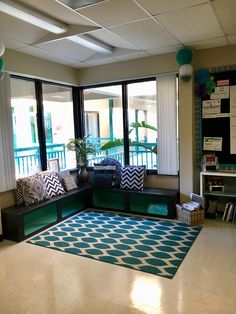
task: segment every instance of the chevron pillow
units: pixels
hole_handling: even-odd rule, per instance
[[[46,187],[46,190],[49,196],[52,197],[57,195],[64,194],[65,192],[65,191],[61,184],[57,175],[56,174],[52,174],[50,175],[43,175],[42,178],[45,183]]]
[[[144,186],[144,181],[145,167],[143,166],[130,166],[126,167],[122,167],[121,170],[121,181],[120,188],[124,189],[135,190],[143,190]]]

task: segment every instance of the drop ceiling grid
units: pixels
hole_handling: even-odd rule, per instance
[[[190,42],[210,39],[220,37],[224,35],[224,34],[211,7],[207,4],[197,6],[193,7],[184,9],[180,11],[173,12],[157,16],[156,17],[158,21],[159,21],[171,32],[183,43],[186,44]]]

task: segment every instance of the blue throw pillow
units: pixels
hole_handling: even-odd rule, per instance
[[[109,158],[109,157],[101,161],[102,162],[98,165],[107,166],[115,166],[115,177],[113,185],[115,187],[119,187],[121,179],[121,170],[122,166],[120,162],[117,160],[113,158]]]
[[[96,187],[112,188],[114,186],[115,172],[116,167],[114,166],[103,166],[94,164],[93,182],[93,186]]]

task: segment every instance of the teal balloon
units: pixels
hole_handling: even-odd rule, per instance
[[[186,64],[187,64],[191,63],[193,55],[192,56],[192,52],[191,50],[186,48],[184,48],[180,49],[177,53],[176,58],[177,63],[181,65]]]
[[[196,71],[195,76],[195,82],[198,84],[206,84],[208,82],[210,75],[210,73],[208,69],[202,68],[204,69],[200,69]]]
[[[2,58],[0,58],[0,72],[3,71],[4,67],[4,62]]]

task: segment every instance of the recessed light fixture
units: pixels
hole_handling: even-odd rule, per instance
[[[52,18],[38,11],[34,10],[28,6],[18,3],[21,1],[7,0],[0,0],[0,11],[34,25],[44,29],[55,34],[59,35],[63,34],[56,39],[67,39],[98,52],[103,53],[112,53],[112,47],[88,35],[82,34],[84,35],[75,35],[71,36],[69,32],[69,25]],[[94,2],[97,0],[92,0],[90,2]],[[88,2],[90,0],[85,0]]]
[[[75,10],[78,9],[91,5],[106,1],[108,0],[56,0],[61,3],[62,3],[71,8]]]
[[[81,35],[79,36],[75,35],[77,36],[73,36],[66,38],[69,39],[69,40],[91,49],[94,50],[98,52],[107,54],[112,53],[112,47],[102,42],[101,42],[94,38],[88,35]]]
[[[61,22],[51,18],[48,16],[44,15],[39,12],[35,10],[33,10],[29,7],[25,5],[21,4],[19,4],[19,1],[5,0],[1,0],[0,3],[0,11],[17,18],[46,30],[53,33],[58,34],[64,33],[68,31],[68,29],[67,25]]]

